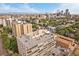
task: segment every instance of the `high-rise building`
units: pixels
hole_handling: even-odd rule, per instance
[[[60,14],[63,15],[63,10],[61,10]]]
[[[22,35],[26,35],[28,33],[32,32],[32,24],[20,22],[13,22],[12,26],[13,34],[15,37],[20,37]]]
[[[65,15],[68,16],[70,15],[69,9],[66,9],[65,11]]]

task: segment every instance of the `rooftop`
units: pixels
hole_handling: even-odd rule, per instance
[[[64,41],[74,42],[74,39],[67,37],[60,35],[58,35],[58,37],[61,41],[63,38],[63,42]]]
[[[48,42],[52,42],[53,37],[53,33],[52,35],[49,31],[43,29],[39,29],[41,30],[38,30],[34,32],[30,33],[25,36],[24,35],[18,39],[25,45],[26,45],[26,46],[28,49],[34,46]]]

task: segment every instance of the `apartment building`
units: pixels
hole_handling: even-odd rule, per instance
[[[26,34],[32,32],[32,24],[28,23],[26,23],[19,21],[15,21],[12,23],[12,27],[13,35],[16,37],[20,37],[22,35],[28,35]]]
[[[18,46],[19,54],[25,56],[45,56],[52,55],[53,47],[54,47],[56,42],[55,42],[53,34],[52,34],[48,31],[44,29],[39,29],[39,30],[29,33],[26,35],[24,35],[18,38],[17,39]]]

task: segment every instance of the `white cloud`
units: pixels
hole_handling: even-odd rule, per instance
[[[0,13],[15,12],[20,12],[33,13],[42,13],[46,11],[47,10],[34,8],[25,3],[26,4],[23,4],[17,7],[14,7],[8,4],[9,5],[4,4],[0,4]],[[62,4],[58,5],[59,6],[51,11],[50,9],[50,12],[55,12],[59,9],[62,10],[69,9],[71,13],[79,14],[79,4],[69,3],[62,3],[64,4],[60,3]],[[51,6],[51,8],[52,8],[52,7]]]
[[[24,5],[19,7],[20,11],[26,12],[29,13],[40,13],[40,11],[34,8],[29,6],[28,4],[24,4]]]
[[[0,4],[0,13],[5,13],[13,11],[12,12],[14,11],[18,11],[18,8],[11,7],[10,5]]]
[[[0,4],[0,13],[4,13],[11,12],[20,12],[33,13],[39,13],[41,12],[31,7],[27,4],[23,4],[23,5],[16,7],[12,7],[14,6],[4,4]]]

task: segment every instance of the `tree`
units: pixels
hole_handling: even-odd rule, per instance
[[[18,54],[17,42],[15,37],[11,37],[10,40],[10,51],[11,49],[14,53],[17,52]]]
[[[38,25],[37,24],[33,24],[32,27],[32,28],[37,29],[38,29]]]
[[[3,32],[2,34],[1,32],[1,37],[3,40],[3,42],[4,48],[9,49],[10,45],[10,41],[7,33]]]
[[[75,30],[71,27],[67,27],[67,28],[69,31],[69,32],[73,33],[74,31]]]
[[[9,37],[7,33],[6,32],[2,32],[1,35],[1,36],[3,40],[3,44],[4,48],[7,48],[5,49],[10,50],[14,52],[14,53],[17,52],[18,54],[17,42],[15,37]]]
[[[56,32],[61,35],[65,35],[65,30],[61,29],[60,30],[58,29],[57,28]]]
[[[0,28],[4,27],[2,26],[4,25],[0,25]]]
[[[58,34],[68,36],[69,32],[70,33],[68,29],[67,28],[63,28],[61,29],[57,28],[56,31]]]
[[[12,28],[7,26],[5,27],[3,27],[4,32],[8,33],[12,33]]]
[[[75,37],[76,41],[79,41],[79,32],[78,30],[75,34]]]
[[[79,23],[78,22],[76,23],[72,26],[74,28],[78,28],[79,30]]]

